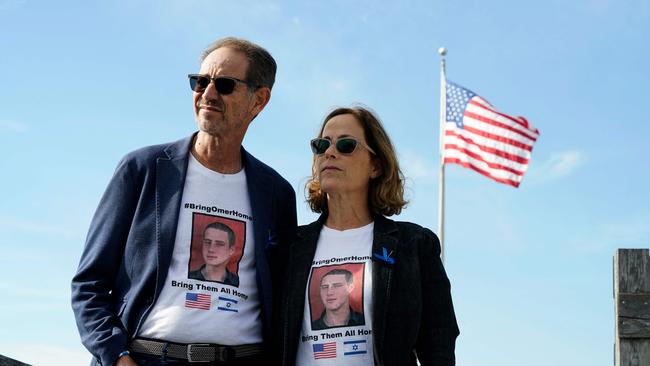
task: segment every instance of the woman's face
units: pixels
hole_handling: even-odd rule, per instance
[[[336,150],[335,144],[338,139],[344,137],[352,137],[366,144],[363,128],[354,116],[349,113],[332,117],[326,124],[322,134],[323,138],[333,141],[325,153],[317,156],[316,167],[321,190],[329,194],[361,194],[366,198],[370,179],[377,176],[377,168],[373,162],[372,155],[361,143],[351,154],[342,154]]]

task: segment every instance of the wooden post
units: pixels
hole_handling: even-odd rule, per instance
[[[643,366],[650,365],[650,258],[648,249],[618,249],[614,257],[614,292],[616,321],[615,366]]]

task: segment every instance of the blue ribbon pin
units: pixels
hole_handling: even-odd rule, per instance
[[[271,230],[268,231],[267,248],[270,246],[274,246],[277,245],[277,236],[275,232]]]
[[[385,247],[382,247],[383,251],[382,255],[381,255],[377,253],[373,253],[373,256],[377,259],[385,262],[389,264],[394,264],[395,260],[394,258],[390,257]]]

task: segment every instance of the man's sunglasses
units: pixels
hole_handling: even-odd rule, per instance
[[[375,155],[377,154],[365,143],[352,137],[343,137],[336,140],[335,147],[338,152],[342,154],[352,154],[356,149],[360,145],[366,148],[370,152]],[[314,154],[319,155],[324,154],[327,149],[329,148],[332,143],[331,139],[323,138],[315,138],[310,141],[310,145],[312,150]]]
[[[218,93],[222,95],[226,95],[231,94],[234,90],[237,82],[250,86],[248,82],[237,78],[231,77],[222,76],[214,77],[210,77],[206,75],[194,74],[189,74],[188,76],[190,84],[191,89],[196,92],[203,92],[208,86],[212,82],[213,82]]]

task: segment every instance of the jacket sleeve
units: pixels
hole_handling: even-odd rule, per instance
[[[133,184],[134,177],[125,157],[119,164],[99,204],[91,223],[76,275],[72,278],[72,306],[82,343],[102,365],[113,365],[119,354],[127,348],[128,334],[119,318],[119,310],[123,307],[122,300],[116,298],[115,283],[120,269],[125,246],[138,197]]]
[[[436,235],[428,229],[423,229],[419,248],[423,309],[420,329],[416,346],[417,356],[422,366],[448,366],[455,365],[455,341],[459,333],[451,297],[450,283],[443,266],[440,256],[441,251],[439,241]]]

